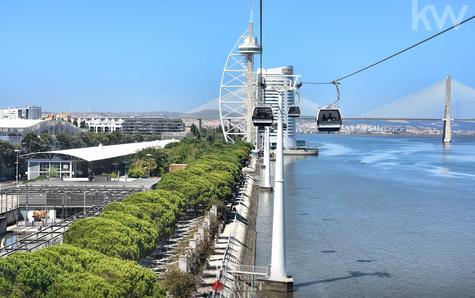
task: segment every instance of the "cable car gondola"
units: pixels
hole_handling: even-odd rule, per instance
[[[320,108],[317,113],[317,128],[319,132],[338,132],[340,129],[342,125],[342,120],[340,110],[337,108]]]
[[[288,117],[295,118],[300,117],[300,107],[298,106],[293,105],[289,107],[288,112]]]
[[[341,128],[342,124],[342,120],[341,113],[339,108],[339,104],[341,97],[339,86],[340,82],[338,81],[334,81],[331,83],[335,86],[337,93],[337,97],[336,101],[329,105],[328,106],[319,108],[317,112],[317,128],[319,132],[338,132]]]
[[[267,127],[272,125],[274,118],[272,108],[269,106],[256,106],[258,107],[254,107],[253,112],[252,119],[254,126],[261,127]]]

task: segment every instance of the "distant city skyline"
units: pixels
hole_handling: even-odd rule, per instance
[[[86,1],[75,3],[60,1],[6,1],[0,3],[0,107],[35,105],[52,112],[76,112],[99,111],[123,112],[156,111],[186,112],[217,97],[222,70],[227,54],[246,27],[249,17],[249,1],[207,1],[198,5],[193,0],[176,3],[149,0],[140,2]],[[264,67],[293,65],[296,73],[301,74],[304,81],[328,81],[364,66],[437,32],[441,17],[448,4],[458,18],[466,8],[466,17],[475,14],[475,5],[465,0],[391,0],[382,2],[366,1],[343,1],[338,3],[311,1],[292,2],[278,0],[264,1]],[[475,78],[471,65],[475,65],[475,21],[375,68],[342,83],[342,106],[346,114],[358,115],[439,81],[449,74],[465,85],[475,88]],[[319,104],[331,103],[335,92],[330,86],[303,86],[301,95]],[[448,19],[443,28],[451,26]],[[258,10],[258,0],[253,6]]]

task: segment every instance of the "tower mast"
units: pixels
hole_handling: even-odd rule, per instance
[[[251,5],[250,21],[249,23],[248,34],[243,43],[239,47],[239,53],[246,56],[246,62],[247,67],[246,72],[246,99],[245,103],[246,117],[246,131],[245,133],[247,141],[255,145],[256,145],[256,138],[255,129],[252,122],[252,114],[255,102],[255,93],[254,86],[255,88],[254,65],[254,55],[261,53],[261,47],[258,43],[256,38],[253,35],[253,10]]]

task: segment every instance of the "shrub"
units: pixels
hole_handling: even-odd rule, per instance
[[[197,277],[190,273],[184,273],[177,270],[170,270],[164,274],[162,282],[165,287],[173,297],[180,298],[187,298],[191,297],[194,292],[196,291]]]

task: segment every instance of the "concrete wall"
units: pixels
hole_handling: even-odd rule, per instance
[[[7,227],[16,223],[17,214],[17,210],[13,210],[9,211],[0,215],[0,235],[5,233],[7,229]]]

